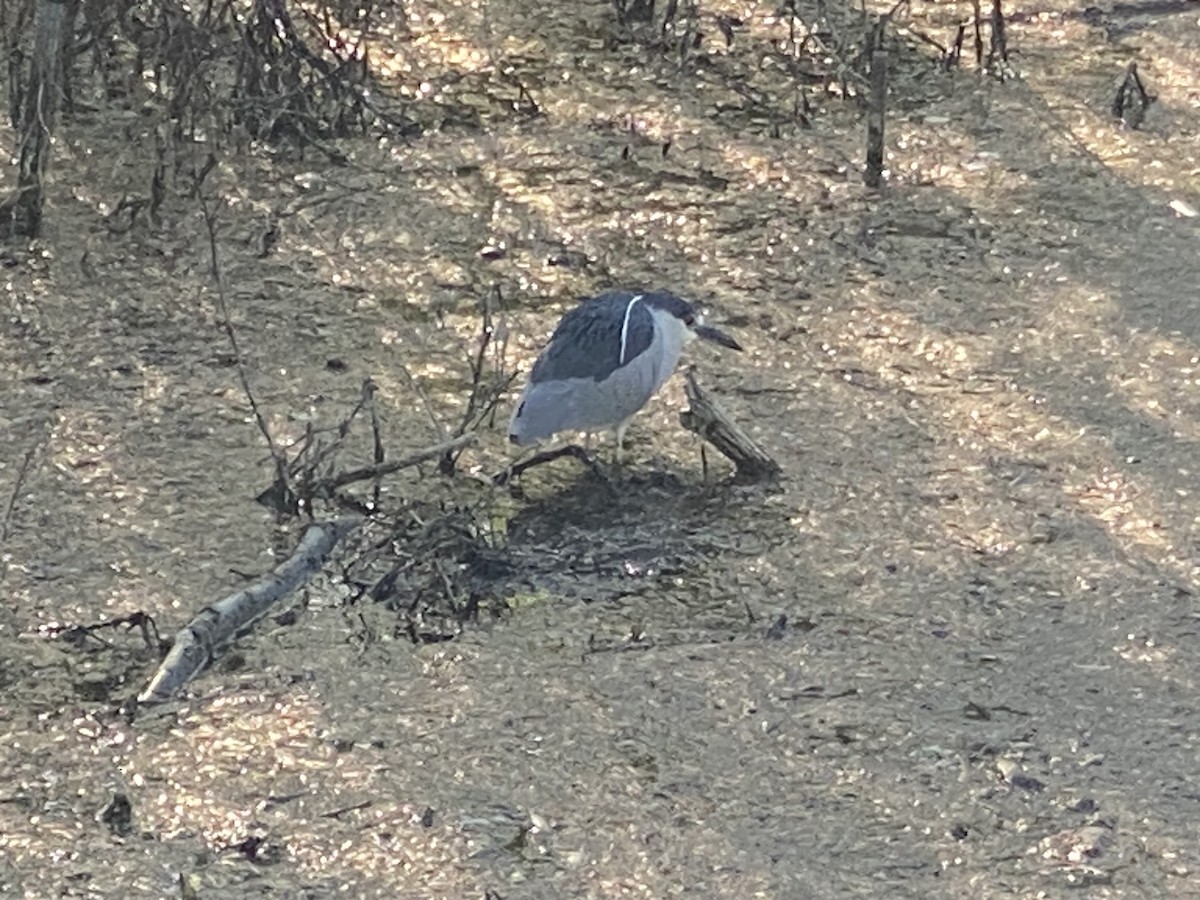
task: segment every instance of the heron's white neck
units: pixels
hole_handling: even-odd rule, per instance
[[[668,380],[678,364],[684,345],[695,337],[694,333],[678,318],[662,310],[651,308],[655,324],[655,335],[651,350],[655,369],[654,381],[656,390]]]

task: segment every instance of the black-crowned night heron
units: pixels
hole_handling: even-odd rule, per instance
[[[668,292],[611,291],[587,300],[564,315],[533,367],[508,428],[510,440],[521,447],[543,441],[562,431],[616,431],[616,458],[619,462],[624,434],[630,420],[674,373],[684,345],[696,336],[731,349],[742,350],[734,339],[718,329],[702,325],[692,304]]]

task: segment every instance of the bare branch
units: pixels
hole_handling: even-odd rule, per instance
[[[40,444],[36,444],[28,449],[23,458],[12,488],[2,524],[0,524],[0,543],[8,541],[12,534],[12,526],[15,514],[16,505],[19,499],[21,491],[35,455],[39,448]]]
[[[242,355],[227,304],[225,287],[218,249],[216,215],[208,198],[200,197],[209,241],[210,261],[210,272],[215,285],[217,302],[223,328],[230,343],[242,389],[247,398],[257,425],[267,444],[276,469],[276,482],[284,492],[284,496],[290,495],[287,456],[276,444],[258,404],[249,382],[243,355]]]
[[[352,483],[378,478],[416,465],[469,445],[477,439],[474,432],[456,436],[451,439],[408,455],[400,459],[365,467],[347,472],[316,482],[312,489],[313,496],[325,496],[334,490]]]

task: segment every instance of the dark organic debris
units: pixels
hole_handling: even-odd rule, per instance
[[[133,832],[133,816],[132,805],[127,795],[122,792],[115,792],[108,802],[98,813],[97,817],[100,822],[106,825],[113,834],[123,838]]]
[[[248,861],[257,865],[269,866],[283,861],[284,855],[283,847],[276,842],[271,841],[267,834],[253,834],[227,848],[243,857]]]
[[[1111,106],[1112,115],[1130,129],[1136,129],[1141,125],[1150,106],[1157,100],[1156,96],[1148,93],[1139,75],[1137,63],[1131,61],[1119,86]]]
[[[1024,791],[1031,793],[1042,793],[1045,789],[1045,784],[1039,780],[1021,773],[1017,773],[1012,776],[1010,780],[1012,786]]]
[[[780,615],[772,625],[768,629],[765,635],[766,638],[772,640],[778,640],[784,637],[788,628],[788,619],[786,615]]]

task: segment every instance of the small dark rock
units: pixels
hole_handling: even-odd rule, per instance
[[[235,850],[252,863],[260,865],[271,865],[282,861],[282,848],[269,842],[267,836],[253,835],[234,845],[231,849]]]
[[[1069,811],[1082,814],[1091,814],[1097,812],[1099,808],[1098,802],[1091,798],[1083,798],[1067,808]]]
[[[1045,788],[1045,784],[1038,779],[1018,773],[1013,775],[1010,782],[1013,786],[1031,793],[1041,793]]]
[[[783,638],[788,628],[788,620],[786,615],[780,615],[772,625],[767,630],[765,637],[770,640],[778,640]]]

